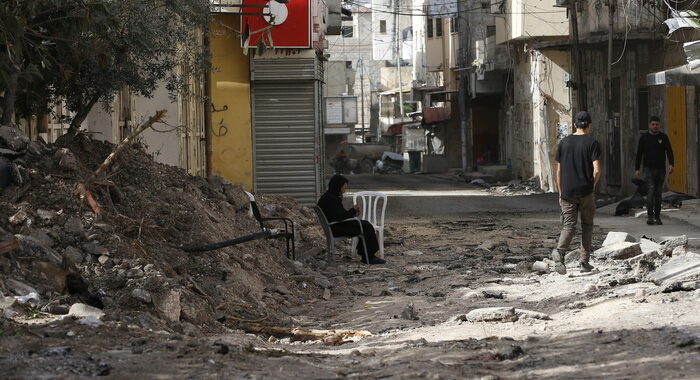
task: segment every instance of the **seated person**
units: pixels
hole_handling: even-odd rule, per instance
[[[348,179],[341,175],[334,175],[329,182],[328,189],[321,197],[317,204],[321,208],[329,223],[340,221],[357,216],[359,209],[359,205],[355,205],[352,209],[347,210],[343,207],[342,198],[347,189]],[[379,250],[378,240],[374,229],[371,223],[366,220],[361,220],[362,227],[362,231],[368,252],[369,264],[384,264],[385,260],[375,257],[375,253]],[[334,236],[345,236],[350,237],[360,235],[360,224],[355,220],[348,221],[331,225],[331,229]],[[365,261],[364,248],[361,241],[357,245],[357,252],[360,256],[363,263]]]

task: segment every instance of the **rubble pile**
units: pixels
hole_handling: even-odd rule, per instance
[[[499,184],[491,187],[491,190],[495,192],[502,193],[510,195],[522,195],[541,194],[545,192],[540,188],[540,182],[539,177],[535,177],[525,180],[512,180],[507,183],[507,185]]]
[[[323,277],[310,266],[286,258],[284,239],[262,239],[209,252],[187,253],[176,247],[207,244],[260,232],[260,227],[249,213],[249,201],[242,188],[217,177],[207,179],[191,176],[181,169],[156,163],[139,146],[131,146],[118,158],[105,177],[91,187],[91,192],[101,209],[99,216],[76,191],[76,184],[88,178],[112,151],[113,144],[95,141],[82,133],[49,146],[34,142],[11,147],[20,150],[11,156],[13,182],[0,195],[0,308],[5,317],[22,318],[34,315],[68,314],[78,303],[104,310],[103,320],[119,320],[149,328],[181,331],[214,331],[243,322],[289,324],[286,308],[320,296],[325,291],[311,280],[308,286],[292,279],[291,274],[316,278]],[[257,200],[263,216],[291,217],[296,227],[297,258],[307,252],[320,252],[322,233],[312,212],[288,197],[258,195]]]

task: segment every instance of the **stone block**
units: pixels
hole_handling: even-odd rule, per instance
[[[597,250],[593,253],[594,257],[601,259],[618,259],[616,260],[627,259],[639,255],[643,252],[642,251],[639,243],[627,242],[618,242],[601,248]]]

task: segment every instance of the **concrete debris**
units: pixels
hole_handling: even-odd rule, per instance
[[[514,322],[520,319],[538,319],[547,320],[551,319],[547,314],[521,309],[517,309],[513,307],[490,307],[488,308],[482,308],[473,310],[466,314],[463,319],[470,322]]]
[[[618,232],[610,231],[607,235],[602,245],[603,247],[622,242],[636,242],[636,239],[632,236],[625,232]]]
[[[403,253],[404,256],[419,256],[423,255],[423,252],[418,250],[408,250]]]
[[[24,223],[29,217],[28,213],[27,212],[23,210],[19,210],[18,212],[11,216],[10,216],[8,220],[9,220],[10,224],[15,225],[20,225]]]
[[[62,263],[62,255],[53,249],[46,245],[42,244],[42,242],[32,236],[22,235],[14,235],[20,242],[20,244],[25,253],[40,259],[45,260],[60,266]]]
[[[542,261],[537,261],[531,265],[533,266],[531,267],[532,271],[543,274],[546,274],[550,272],[550,265]]]
[[[70,234],[77,235],[81,234],[84,232],[84,228],[83,224],[79,218],[72,216],[65,221],[64,226],[64,231],[65,231]]]
[[[92,317],[96,319],[100,319],[106,314],[102,310],[92,306],[86,304],[80,303],[76,303],[71,306],[69,311],[68,316],[78,318]]]
[[[671,255],[674,249],[678,247],[683,247],[687,246],[688,242],[688,238],[685,234],[680,236],[672,237],[668,238],[661,243],[663,250],[664,254]]]
[[[688,253],[686,254],[672,257],[670,260],[648,275],[648,279],[658,285],[667,284],[673,282],[683,282],[693,280],[700,277],[700,254],[692,253]]]
[[[140,288],[136,288],[131,292],[131,296],[136,299],[142,302],[147,303],[151,303],[152,299],[150,292]]]
[[[12,293],[19,296],[23,296],[32,293],[38,293],[38,291],[32,287],[22,282],[12,279],[5,279],[4,284],[5,288]]]
[[[640,247],[643,253],[648,253],[654,251],[659,251],[663,248],[661,244],[657,243],[652,240],[644,238],[643,238],[639,240],[640,246]]]
[[[626,242],[620,242],[605,246],[593,252],[593,256],[599,259],[614,259],[618,260],[627,259],[641,254],[642,252],[640,245],[640,243]]]
[[[635,266],[638,262],[643,261],[652,261],[652,262],[657,259],[662,257],[662,253],[661,252],[657,250],[653,250],[653,251],[648,252],[625,260],[625,263],[631,266]]]
[[[154,303],[158,312],[166,319],[172,322],[176,322],[180,320],[181,310],[180,292],[176,290],[172,290],[154,299]]]
[[[20,152],[25,150],[30,141],[28,137],[17,128],[10,126],[0,126],[0,145],[14,151]]]

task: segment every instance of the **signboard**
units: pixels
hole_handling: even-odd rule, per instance
[[[453,18],[457,16],[458,9],[457,8],[458,1],[452,0],[429,0],[428,12],[428,16],[432,18]]]
[[[241,12],[245,14],[241,16],[242,40],[242,47],[255,47],[262,42],[265,46],[279,48],[309,48],[311,44],[310,9],[309,0],[292,0],[285,3],[281,3],[274,0],[244,0]]]
[[[357,96],[336,96],[334,97],[325,97],[325,111],[325,125],[342,125],[357,124]]]

